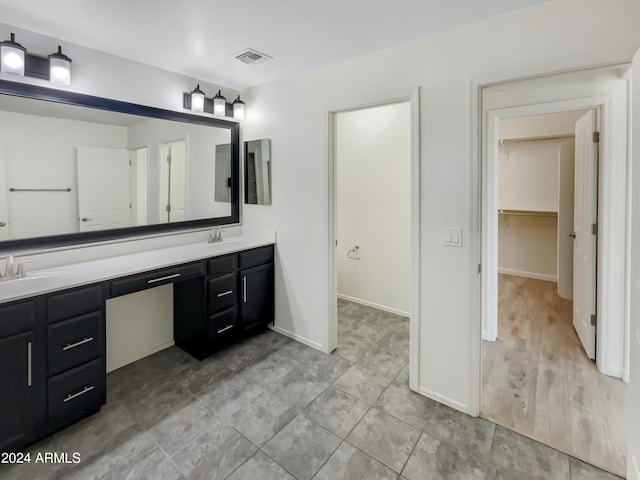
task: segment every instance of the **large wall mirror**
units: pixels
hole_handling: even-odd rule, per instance
[[[235,122],[150,107],[36,86],[0,81],[0,251],[20,248],[39,248],[107,240],[129,236],[144,235],[239,222],[239,127]]]

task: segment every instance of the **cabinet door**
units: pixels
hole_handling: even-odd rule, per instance
[[[0,387],[2,391],[0,395],[0,452],[18,449],[27,444],[33,435],[34,427],[34,396],[32,392],[33,386],[33,357],[34,335],[32,331],[27,332],[0,339]]]
[[[274,310],[274,291],[273,264],[269,263],[255,267],[246,269],[240,271],[240,291],[241,295],[240,304],[240,318],[244,331],[273,322]]]

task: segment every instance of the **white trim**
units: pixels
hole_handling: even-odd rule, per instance
[[[557,275],[545,274],[534,272],[530,272],[504,268],[498,267],[498,274],[504,274],[534,279],[554,282],[557,283]]]
[[[297,334],[282,328],[276,325],[269,326],[269,328],[278,333],[286,336],[290,338],[313,348],[322,351],[326,353],[331,353],[324,345]]]
[[[448,397],[444,396],[426,388],[421,387],[418,392],[419,393],[434,400],[444,404],[457,410],[467,413],[471,415],[469,406],[465,404],[459,402]]]
[[[380,310],[399,315],[409,317],[409,312],[404,311],[390,307],[354,297],[349,296],[338,293],[336,298],[345,300],[362,305],[374,308]]]
[[[404,90],[397,95],[391,95],[384,99],[364,99],[352,105],[327,108],[323,111],[325,130],[325,157],[327,167],[325,171],[326,193],[325,203],[328,207],[325,211],[328,229],[328,270],[327,274],[328,304],[327,351],[333,351],[337,346],[337,272],[335,256],[336,228],[335,195],[335,114],[342,112],[409,101],[411,113],[411,282],[409,321],[410,323],[409,385],[412,390],[419,392],[420,354],[419,350],[420,324],[420,246],[421,241],[420,200],[420,87],[409,91]]]
[[[630,460],[629,465],[628,480],[640,480],[640,466],[638,460],[638,458],[634,455]]]

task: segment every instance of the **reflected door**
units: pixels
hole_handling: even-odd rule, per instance
[[[79,232],[125,227],[130,225],[131,216],[130,211],[129,150],[125,149],[93,147],[77,147],[77,156],[79,227]]]
[[[10,228],[8,214],[8,191],[4,142],[0,139],[0,241],[10,239]]]
[[[163,183],[165,186],[163,200],[167,223],[185,221],[186,173],[186,140],[177,141],[169,143],[164,146],[166,164],[164,170],[165,173]]]

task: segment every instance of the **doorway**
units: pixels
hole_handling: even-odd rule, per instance
[[[482,235],[483,239],[481,385],[480,414],[502,425],[619,475],[624,474],[626,466],[623,413],[625,383],[602,373],[623,377],[623,368],[612,369],[615,359],[624,357],[624,335],[620,335],[617,345],[612,343],[611,333],[616,331],[617,317],[608,315],[618,300],[599,289],[604,270],[608,276],[619,265],[609,249],[603,247],[614,234],[625,236],[623,223],[621,232],[614,227],[607,204],[626,193],[605,171],[626,165],[626,152],[614,154],[612,146],[599,143],[592,133],[598,131],[610,141],[626,132],[626,104],[613,79],[608,95],[570,98],[563,86],[574,85],[576,90],[593,90],[589,74],[572,73],[551,78],[523,81],[498,86],[500,93],[483,91],[483,127]],[[507,122],[519,127],[535,118],[545,118],[520,138],[503,134]],[[572,116],[574,140],[568,131],[549,132],[561,115]],[[590,319],[595,313],[605,319],[598,327],[598,342]],[[581,167],[586,147],[594,152],[585,169]],[[546,160],[531,154],[544,148],[552,149]],[[602,155],[610,164],[596,166],[597,155]],[[569,164],[571,146],[575,146],[574,165]],[[612,98],[620,94],[623,100],[614,107]],[[552,190],[533,199],[531,193]],[[571,191],[567,178],[573,178],[575,191]],[[547,94],[549,103],[539,103]],[[545,162],[551,172],[543,173]],[[580,189],[587,182],[592,188]],[[572,196],[575,204],[567,208]],[[555,91],[548,86],[556,81]],[[500,109],[489,107],[501,103]],[[598,187],[603,194],[598,198]]]

